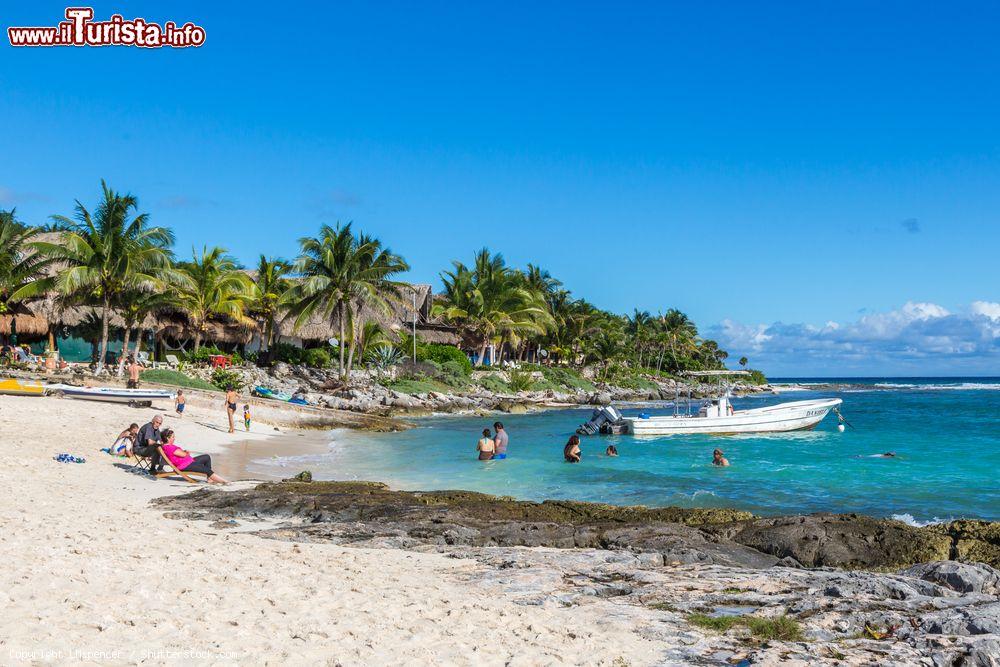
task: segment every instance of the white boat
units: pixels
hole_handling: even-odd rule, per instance
[[[80,387],[62,384],[53,384],[46,387],[47,391],[60,397],[108,402],[123,403],[133,405],[148,405],[155,400],[173,400],[175,395],[172,391],[153,389],[129,389],[117,387]]]
[[[782,432],[813,429],[833,410],[842,403],[842,399],[836,398],[787,402],[765,407],[743,410],[735,410],[730,403],[730,392],[728,388],[708,404],[701,407],[697,414],[680,414],[645,417],[628,417],[623,419],[626,433],[638,436],[646,435],[655,436],[678,434],[725,434]],[[741,372],[714,371],[710,372],[691,373],[691,375],[737,375]]]

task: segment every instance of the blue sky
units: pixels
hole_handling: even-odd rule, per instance
[[[838,374],[853,363],[859,371],[1000,374],[1000,348],[989,306],[999,301],[1000,203],[1000,8],[991,5],[914,3],[434,3],[154,3],[94,2],[98,20],[117,12],[154,21],[196,22],[207,30],[206,46],[187,50],[116,48],[15,49],[0,45],[0,207],[15,206],[30,223],[71,210],[74,197],[93,204],[102,178],[135,194],[156,222],[175,228],[181,253],[195,244],[223,245],[248,264],[260,253],[294,256],[297,237],[315,232],[320,223],[353,220],[409,259],[415,281],[433,282],[453,258],[468,259],[483,245],[502,252],[512,264],[541,263],[581,296],[614,311],[683,309],[736,354],[748,353],[770,372]],[[918,320],[947,328],[950,343],[929,356],[906,357],[904,324],[889,341],[863,339],[864,319],[906,313],[906,304],[931,304],[949,315]],[[793,354],[785,337],[746,338],[761,328],[796,327],[796,340],[822,343],[832,321],[867,358],[803,345]],[[35,2],[3,7],[0,25],[55,25],[66,4]],[[950,325],[948,317],[974,323],[972,330]]]

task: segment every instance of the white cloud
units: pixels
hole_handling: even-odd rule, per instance
[[[971,304],[970,309],[972,313],[990,318],[992,320],[1000,320],[1000,303],[994,302],[976,301]]]
[[[1000,303],[978,301],[954,314],[938,304],[923,302],[909,302],[893,311],[865,314],[854,322],[840,323],[831,321],[822,326],[781,323],[749,325],[726,320],[705,332],[733,356],[749,356],[753,364],[774,375],[927,374],[1000,374]]]

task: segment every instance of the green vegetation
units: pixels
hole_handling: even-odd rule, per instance
[[[445,393],[459,391],[466,389],[469,382],[464,366],[457,361],[449,360],[442,364],[433,361],[403,362],[397,366],[397,378],[387,386],[398,391],[408,393],[424,393],[430,391]]]
[[[171,247],[175,238],[169,229],[149,225],[148,214],[134,214],[139,203],[133,195],[116,193],[102,180],[102,200],[91,214],[78,200],[73,219],[61,215],[52,217],[63,229],[59,243],[34,243],[34,249],[63,266],[50,283],[68,300],[89,301],[100,308],[102,327],[97,368],[104,367],[109,339],[109,321],[112,314],[120,311],[128,295],[135,292],[163,292],[176,276],[171,270]]]
[[[30,252],[38,233],[36,229],[27,227],[18,221],[14,211],[0,211],[0,316],[14,312],[23,301],[29,298],[43,295],[49,285],[44,276],[52,261],[42,255]],[[16,318],[11,318],[11,334],[16,335]]]
[[[752,636],[761,640],[773,640],[799,642],[805,640],[801,625],[792,618],[785,615],[773,618],[766,618],[746,615],[736,616],[711,616],[701,613],[692,613],[686,619],[692,624],[705,629],[723,633],[728,631],[737,626],[743,626],[748,627]]]
[[[704,629],[724,633],[736,626],[742,624],[744,616],[712,616],[702,613],[693,613],[686,618],[690,623]]]
[[[330,354],[326,349],[320,348],[307,349],[302,359],[307,366],[318,368],[325,368],[331,366],[331,359]]]
[[[244,313],[246,305],[251,293],[251,283],[248,276],[239,269],[239,264],[220,247],[203,248],[200,254],[194,253],[191,261],[178,264],[179,274],[175,285],[176,293],[174,304],[186,314],[194,331],[195,353],[199,350],[211,318],[221,316],[237,323],[246,325],[252,322]]]
[[[216,387],[222,390],[227,390],[230,388],[240,390],[244,388],[245,384],[240,373],[235,371],[223,368],[215,368],[211,377],[211,383]]]
[[[403,285],[392,280],[392,276],[410,269],[404,259],[385,248],[378,239],[360,232],[356,235],[352,232],[352,223],[334,228],[324,224],[316,238],[307,237],[300,240],[301,251],[294,268],[305,279],[292,285],[282,297],[282,303],[295,317],[295,327],[299,327],[316,314],[329,318],[336,312],[339,328],[339,347],[338,367],[342,377],[348,377],[352,367],[360,330],[363,326],[361,304],[382,311],[390,311],[389,300],[401,300]],[[345,341],[347,345],[347,358],[345,363]]]
[[[759,639],[799,642],[805,640],[800,623],[789,617],[784,615],[774,618],[747,617],[747,624],[753,636]]]
[[[432,391],[442,393],[454,391],[453,387],[429,378],[417,379],[406,378],[397,380],[388,385],[392,390],[408,394],[416,394],[427,393]]]
[[[173,252],[174,236],[169,229],[152,225],[133,195],[119,193],[102,181],[102,198],[89,210],[78,202],[73,217],[53,216],[55,241],[40,241],[37,228],[18,222],[13,211],[0,211],[0,315],[28,305],[33,310],[40,297],[53,293],[61,304],[94,307],[99,316],[96,331],[88,332],[101,367],[106,356],[111,315],[123,318],[126,350],[133,332],[149,317],[185,315],[187,330],[180,335],[194,338],[192,362],[208,360],[202,344],[222,326],[238,326],[260,338],[265,360],[327,367],[335,354],[340,375],[346,379],[356,362],[369,364],[385,376],[411,354],[413,341],[404,335],[401,341],[382,324],[402,304],[409,304],[410,286],[394,279],[410,266],[375,237],[354,229],[353,225],[321,226],[316,236],[302,238],[295,262],[260,256],[254,272],[246,272],[224,248],[205,246],[187,261],[178,261]],[[666,308],[659,314],[636,310],[629,316],[605,311],[576,296],[540,266],[529,264],[523,268],[508,266],[502,255],[483,247],[469,265],[454,260],[452,270],[442,272],[443,293],[432,300],[431,316],[454,327],[475,347],[475,365],[483,366],[486,349],[494,348],[497,362],[535,363],[521,370],[541,370],[541,379],[517,373],[508,381],[493,378],[479,384],[499,390],[593,390],[595,385],[577,372],[585,366],[595,369],[595,380],[638,390],[654,388],[649,376],[678,375],[686,371],[722,369],[729,355],[715,341],[701,337],[694,323],[678,309]],[[466,386],[473,366],[465,352],[454,346],[416,342],[416,362],[437,365],[431,370],[405,369],[401,379],[430,379],[455,388]],[[296,330],[319,323],[337,327],[337,346],[306,350],[273,341],[278,323],[288,320]],[[751,371],[750,382],[766,382],[760,371]],[[737,364],[746,370],[750,360],[741,356]],[[394,346],[398,353],[379,350]]]
[[[485,390],[495,393],[510,393],[510,385],[497,375],[495,374],[490,374],[478,379],[477,384]]]
[[[218,391],[217,387],[199,378],[190,377],[178,371],[166,369],[154,369],[144,371],[139,375],[143,381],[181,387],[213,391]]]
[[[508,374],[509,379],[508,384],[512,392],[521,392],[533,389],[534,381],[531,371],[522,370],[511,370]]]

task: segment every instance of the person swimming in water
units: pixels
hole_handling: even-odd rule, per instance
[[[730,465],[729,461],[725,458],[721,449],[716,448],[713,453],[713,465],[722,467],[726,467]]]
[[[613,457],[617,457],[618,453],[617,449],[615,445],[612,444],[607,447],[605,452],[606,456]]]
[[[574,435],[569,438],[567,443],[564,447],[564,458],[566,462],[575,463],[581,462],[581,458],[580,440],[578,436]]]

